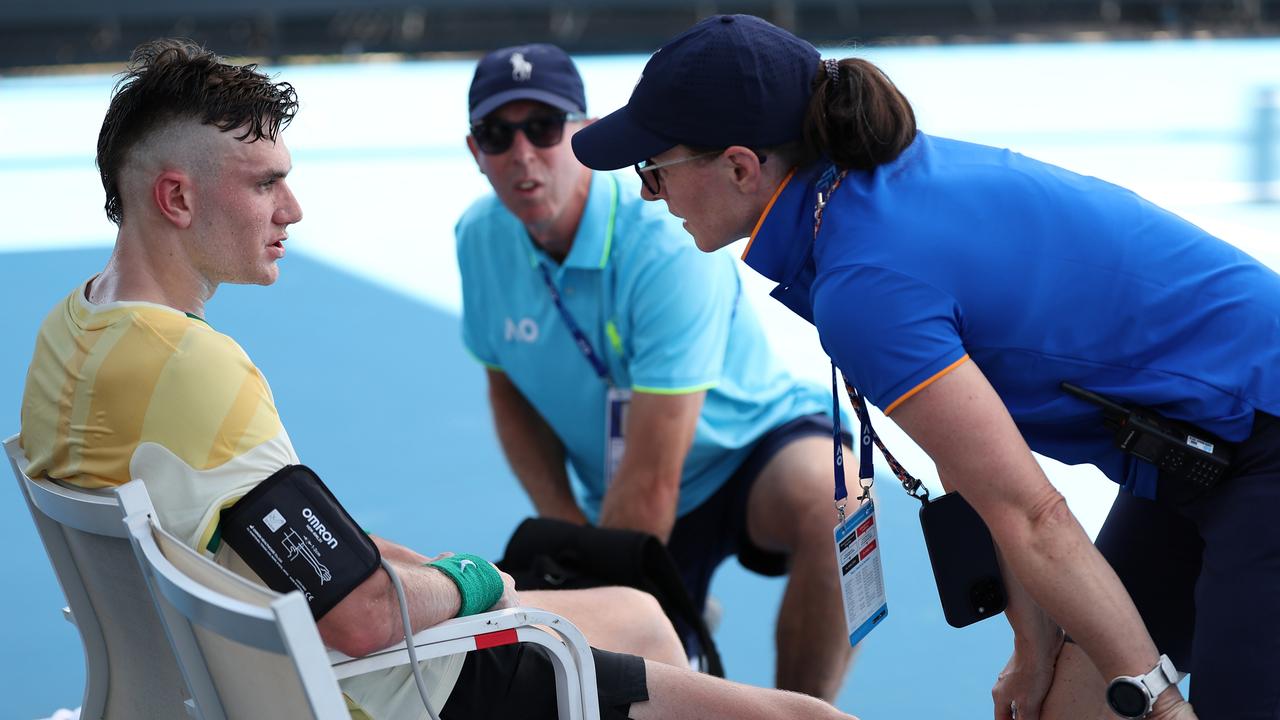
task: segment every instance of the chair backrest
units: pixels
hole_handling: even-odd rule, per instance
[[[197,716],[209,720],[229,718],[316,718],[324,720],[349,720],[349,714],[306,600],[298,591],[282,595],[250,582],[206,559],[158,526],[144,485],[136,480],[116,490],[130,540],[191,691]]]
[[[84,645],[86,665],[86,686],[80,718],[113,720],[131,718],[184,718],[185,687],[129,541],[115,496],[76,489],[46,480],[26,477],[28,463],[16,435],[4,441],[5,452],[59,582]]]

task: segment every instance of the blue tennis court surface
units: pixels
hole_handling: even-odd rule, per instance
[[[452,225],[465,205],[488,188],[464,147],[470,60],[286,67],[280,76],[296,84],[304,107],[285,138],[294,155],[292,183],[306,216],[292,232],[280,282],[270,288],[223,286],[207,308],[212,326],[236,338],[266,374],[299,455],[322,475],[364,527],[427,553],[459,549],[497,558],[510,531],[532,509],[505,465],[490,422],[481,369],[460,346]],[[858,49],[883,67],[914,102],[923,130],[1007,147],[1133,188],[1280,267],[1280,205],[1249,204],[1254,103],[1263,87],[1280,87],[1280,40]],[[104,265],[115,233],[104,215],[92,151],[113,79],[105,74],[67,77],[0,78],[0,304],[0,437],[17,431],[22,385],[35,331],[48,308]],[[942,620],[912,502],[887,475],[878,484],[889,616],[867,639],[838,705],[865,718],[973,718],[989,716],[991,685],[1010,651],[1010,633],[1002,618],[954,631]],[[7,589],[0,601],[5,626],[0,652],[0,693],[7,701],[6,717],[33,718],[78,705],[83,681],[82,653],[75,630],[60,617],[63,599],[12,480],[1,480],[0,545],[6,548]],[[717,637],[730,678],[759,685],[772,684],[772,622],[783,586],[728,563],[711,588],[726,612]],[[743,270],[775,346],[797,374],[823,382],[829,369],[812,331],[766,297],[767,284]],[[624,102],[644,62],[643,56],[581,58],[592,113],[603,114]],[[1096,530],[1115,491],[1091,469],[1050,464],[1049,472],[1091,533]],[[934,484],[931,465],[886,421],[876,425],[908,468]]]

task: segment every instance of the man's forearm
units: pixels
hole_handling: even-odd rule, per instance
[[[666,542],[674,525],[684,463],[692,443],[705,393],[667,394],[635,392],[629,409],[626,447],[617,472],[606,492],[599,525],[645,531]]]
[[[326,644],[352,656],[361,656],[391,645],[403,638],[404,631],[397,597],[386,570],[379,569],[350,593],[317,623],[322,638]],[[442,572],[416,563],[388,560],[397,573],[405,590],[413,633],[457,616],[461,603],[461,597],[455,584]]]
[[[664,542],[668,540],[675,521],[680,480],[678,467],[674,472],[648,467],[628,467],[625,460],[603,501],[599,522],[599,526],[637,530],[654,535]]]
[[[377,547],[382,558],[387,560],[420,565],[428,562],[429,558],[404,546],[371,534],[370,538]]]
[[[564,465],[563,451],[553,433],[549,438],[535,431],[517,420],[498,417],[495,413],[495,424],[498,429],[498,436],[511,469],[532,501],[539,515],[579,522],[586,521],[570,488],[568,475]]]
[[[563,445],[552,429],[502,373],[490,370],[489,375],[489,395],[496,430],[507,461],[533,503],[539,515],[581,523],[586,521],[571,491],[565,461]]]

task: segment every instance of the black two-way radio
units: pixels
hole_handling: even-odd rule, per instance
[[[1060,386],[1066,392],[1103,408],[1105,426],[1114,432],[1113,440],[1118,448],[1150,463],[1159,469],[1163,477],[1179,480],[1199,490],[1207,490],[1217,486],[1224,478],[1230,467],[1233,456],[1233,448],[1230,444],[1203,430],[1190,424],[1166,418],[1147,408],[1122,405],[1098,394],[1064,381]]]

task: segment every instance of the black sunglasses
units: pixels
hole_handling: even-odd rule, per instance
[[[501,154],[507,152],[512,145],[517,131],[522,131],[530,143],[539,148],[553,147],[563,140],[565,122],[585,119],[582,115],[574,113],[560,113],[556,114],[541,114],[530,117],[522,122],[514,123],[496,119],[486,119],[471,125],[471,134],[481,151],[487,154]]]

